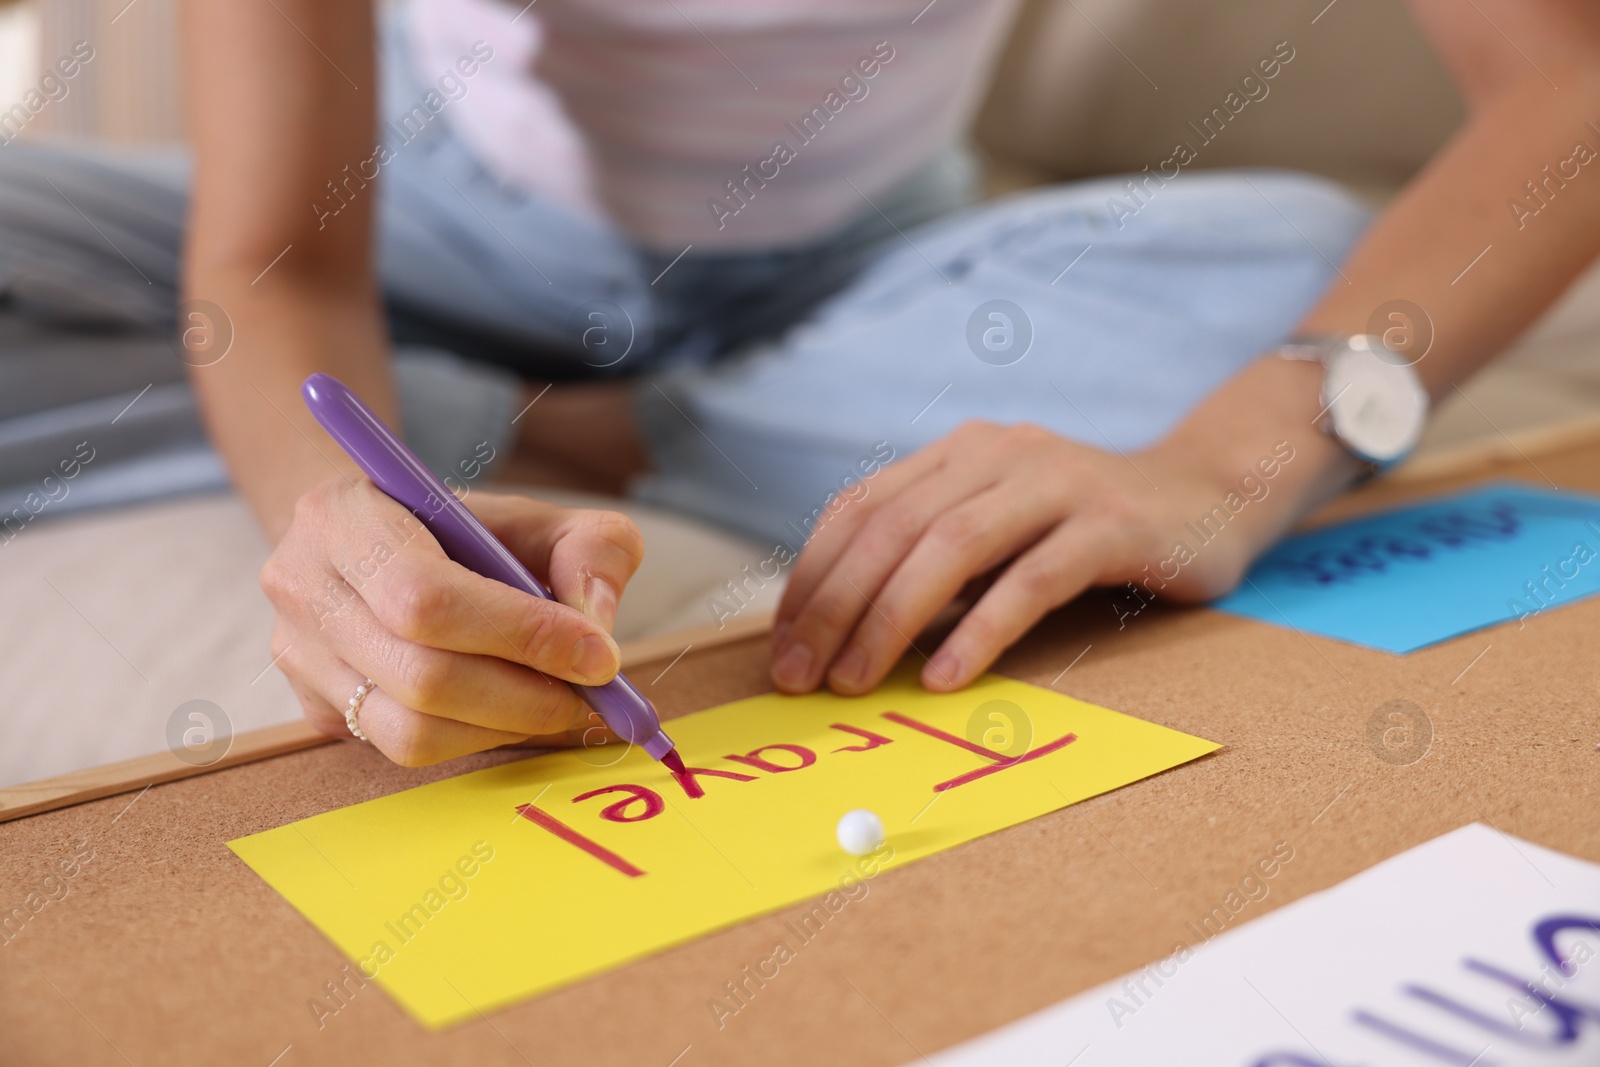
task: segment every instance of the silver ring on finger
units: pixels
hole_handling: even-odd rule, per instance
[[[361,707],[368,695],[377,688],[373,679],[368,678],[358,687],[350,698],[344,711],[344,720],[350,732],[354,737],[363,742],[370,742],[357,717]]]

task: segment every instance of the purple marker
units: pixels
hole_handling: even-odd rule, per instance
[[[411,511],[427,528],[452,560],[479,574],[547,600],[555,599],[547,588],[414,456],[397,435],[341,381],[319,372],[309,377],[302,386],[303,398],[314,417],[383,492]],[[686,769],[670,738],[663,731],[653,706],[620,672],[610,681],[599,687],[571,685],[621,739],[640,747],[681,776]]]

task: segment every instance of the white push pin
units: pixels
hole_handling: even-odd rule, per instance
[[[875,851],[885,843],[885,833],[882,821],[874,812],[864,809],[848,811],[839,821],[836,830],[836,836],[841,849],[856,856],[867,856]]]

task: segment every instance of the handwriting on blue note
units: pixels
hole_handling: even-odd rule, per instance
[[[1549,608],[1600,592],[1600,497],[1500,483],[1327,527],[1286,539],[1259,560],[1236,591],[1212,605],[1219,610],[1391,652],[1409,652],[1470,631],[1512,620],[1525,620]]]

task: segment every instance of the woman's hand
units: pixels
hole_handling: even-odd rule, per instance
[[[953,691],[969,683],[1044,615],[1091,586],[1139,581],[1139,589],[1181,602],[1209,599],[1234,587],[1257,552],[1287,523],[1263,504],[1271,479],[1295,454],[1291,445],[1223,477],[1159,447],[1130,457],[1087,448],[1032,425],[1004,426],[974,421],[874,477],[866,493],[845,505],[819,531],[799,557],[776,617],[773,682],[785,692],[806,693],[824,682],[839,694],[863,694],[881,681],[917,635],[973,581],[1003,569],[922,668],[922,684],[935,691]],[[1209,520],[1217,535],[1203,543],[1189,524]],[[1187,544],[1190,558],[1174,549]]]
[[[517,496],[473,493],[472,511],[531,571],[547,579],[560,603],[545,601],[470,571],[447,558],[431,535],[408,511],[364,479],[354,482],[332,478],[300,498],[292,523],[261,572],[261,584],[278,612],[271,650],[314,726],[331,735],[347,735],[343,709],[365,678],[377,683],[360,708],[359,722],[375,747],[404,766],[420,766],[528,739],[558,745],[585,722],[589,711],[564,681],[602,685],[620,669],[619,650],[609,634],[622,590],[643,557],[642,537],[633,522],[618,512],[569,510]]]

